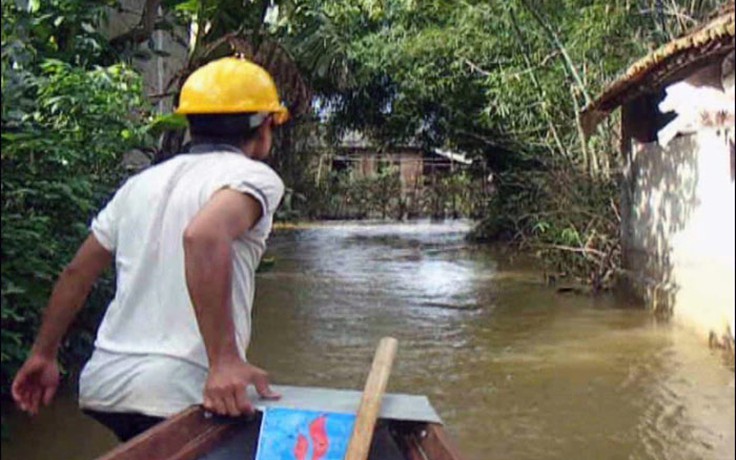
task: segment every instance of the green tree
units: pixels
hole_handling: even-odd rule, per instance
[[[585,278],[608,279],[615,266],[618,241],[616,178],[622,159],[618,157],[613,117],[589,140],[583,139],[578,111],[633,61],[700,22],[726,1],[643,0],[639,2],[600,0],[528,1],[489,2],[436,0],[423,2],[395,1],[369,2],[354,0],[341,3],[332,19],[335,28],[352,37],[348,50],[353,84],[330,95],[330,127],[336,134],[348,129],[361,131],[385,144],[413,141],[425,146],[464,150],[483,160],[496,177],[495,194],[478,236],[504,236],[522,244],[546,244],[545,257]],[[575,246],[565,244],[571,227],[580,237]],[[592,224],[573,208],[599,217]],[[539,223],[554,229],[541,238]],[[607,275],[590,275],[606,269]],[[563,190],[560,183],[570,184]]]
[[[124,151],[153,140],[144,122],[149,118],[139,76],[123,64],[98,67],[94,63],[107,63],[110,51],[93,26],[102,14],[103,2],[32,2],[22,10],[14,2],[3,2],[2,43],[2,274],[0,302],[2,314],[2,398],[8,397],[10,381],[29,349],[54,280],[85,236],[90,219],[125,176],[121,161]],[[89,351],[96,324],[96,317],[109,299],[112,286],[111,277],[102,280],[90,300],[91,307],[80,318],[61,354],[63,365],[73,362]]]

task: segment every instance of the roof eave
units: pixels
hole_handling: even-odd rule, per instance
[[[723,58],[727,54],[734,51],[734,43],[735,29],[733,8],[730,11],[714,19],[698,30],[665,45],[630,66],[625,74],[608,86],[598,98],[581,110],[581,121],[584,133],[588,137],[597,126],[618,107],[648,92],[654,91],[670,83],[683,78],[694,69]]]

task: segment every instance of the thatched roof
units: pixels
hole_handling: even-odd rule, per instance
[[[597,125],[619,106],[645,93],[657,90],[668,84],[683,78],[695,70],[719,61],[726,55],[734,51],[735,28],[734,23],[734,4],[732,3],[721,10],[717,17],[680,38],[674,40],[634,63],[624,74],[607,87],[599,97],[584,108],[581,113],[583,128],[586,134],[590,134]]]

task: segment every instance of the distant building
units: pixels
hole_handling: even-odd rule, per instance
[[[401,185],[401,197],[406,201],[409,215],[413,213],[414,205],[420,203],[427,181],[431,183],[441,176],[465,169],[472,165],[472,161],[462,154],[439,149],[428,150],[414,145],[402,145],[385,148],[380,148],[371,143],[360,134],[355,132],[349,132],[343,138],[341,143],[335,151],[328,166],[331,171],[347,171],[356,178],[373,177],[377,175],[387,168],[392,168],[399,177]]]
[[[349,169],[359,177],[368,177],[379,173],[381,167],[390,166],[395,166],[401,178],[402,188],[402,193],[407,193],[421,186],[422,177],[441,172],[449,172],[463,169],[472,164],[472,160],[461,154],[439,149],[429,151],[414,145],[403,145],[386,148],[379,148],[371,143],[358,133],[351,132],[346,134],[332,159],[332,170],[339,170]]]
[[[589,133],[616,108],[621,107],[621,150],[626,166],[621,193],[622,244],[625,275],[622,279],[627,290],[659,310],[673,313],[675,319],[726,346],[733,348],[735,294],[734,273],[735,264],[734,166],[734,8],[732,3],[714,19],[689,34],[670,43],[634,64],[625,74],[606,89],[600,97],[583,110],[582,119],[585,130]]]

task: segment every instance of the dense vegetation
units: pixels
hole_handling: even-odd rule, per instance
[[[507,240],[538,251],[551,271],[590,282],[595,289],[606,289],[615,277],[619,261],[617,180],[620,164],[614,117],[589,140],[583,139],[578,113],[607,83],[634,60],[684,31],[713,10],[719,2],[593,1],[567,0],[562,2],[516,0],[503,2],[353,2],[353,9],[333,6],[330,14],[338,30],[351,41],[347,50],[353,81],[345,90],[328,95],[334,111],[330,119],[333,127],[361,130],[386,143],[410,140],[470,153],[493,173],[495,194],[474,236],[481,240]]]
[[[24,10],[9,2],[3,2],[2,45],[2,281],[2,398],[8,397],[10,380],[26,356],[54,280],[86,234],[89,221],[126,174],[120,165],[121,155],[126,149],[146,143],[144,122],[148,105],[141,90],[141,76],[120,62],[104,67],[94,65],[105,62],[106,42],[98,36],[90,25],[98,20],[99,11],[73,2],[32,3]],[[62,365],[77,362],[89,351],[99,315],[112,293],[112,282],[109,276],[100,282],[84,315],[79,319],[62,352]]]
[[[391,217],[402,204],[395,201],[395,176],[387,173],[359,184],[342,177],[316,174],[319,157],[347,130],[361,131],[380,147],[406,143],[464,151],[474,157],[484,173],[492,172],[494,195],[488,204],[469,191],[470,176],[447,177],[427,209],[450,197],[458,197],[464,213],[485,217],[474,235],[481,240],[504,238],[539,251],[552,270],[584,278],[604,289],[615,275],[618,255],[617,142],[613,118],[588,142],[581,137],[578,113],[624,66],[700,21],[724,0],[596,0],[532,1],[368,0],[325,1],[145,0],[140,24],[113,38],[102,33],[106,17],[120,9],[114,0],[31,0],[2,2],[2,397],[7,397],[8,383],[27,352],[53,280],[82,238],[92,215],[127,174],[121,164],[122,154],[135,147],[153,149],[159,159],[175,153],[183,143],[183,129],[169,129],[158,143],[158,127],[177,126],[175,118],[153,118],[142,88],[140,73],[131,66],[132,58],[166,54],[151,41],[153,31],[194,31],[184,43],[189,47],[186,63],[168,87],[172,98],[190,71],[208,60],[237,51],[265,65],[272,72],[296,119],[278,135],[275,162],[290,188],[285,207],[287,216],[318,216],[350,199],[358,216],[374,211]],[[110,278],[100,283],[87,314],[71,336],[62,358],[68,361],[88,349],[96,315],[110,294]]]

